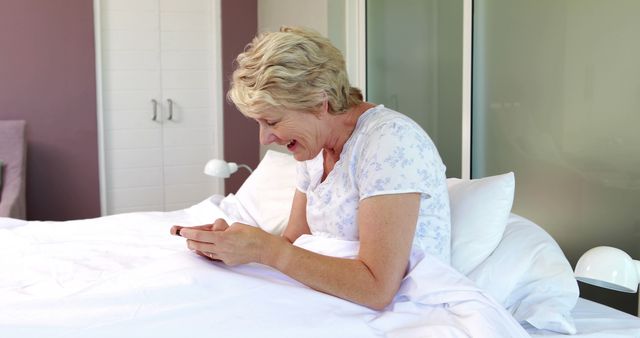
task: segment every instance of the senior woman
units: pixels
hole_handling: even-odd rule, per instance
[[[202,227],[173,228],[172,232],[187,238],[188,247],[201,255],[233,265],[255,262],[270,266],[314,289],[376,309],[383,309],[391,302],[408,270],[423,259],[439,259],[448,264],[450,257],[450,213],[444,166],[433,143],[424,131],[408,117],[379,105],[363,102],[360,90],[350,86],[341,53],[327,39],[312,31],[300,28],[284,27],[278,32],[266,33],[256,37],[238,57],[228,97],[244,115],[258,122],[261,144],[284,144],[298,162],[297,187],[293,200],[289,222],[282,236],[272,235],[258,228],[240,223],[227,224],[222,218]],[[348,240],[358,240],[360,244],[357,259],[347,259],[324,256],[292,245],[303,233]]]

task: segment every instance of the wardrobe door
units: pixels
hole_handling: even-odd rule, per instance
[[[104,213],[109,214],[137,211],[164,211],[180,209],[196,204],[214,193],[223,193],[222,181],[203,175],[203,168],[208,160],[222,155],[220,84],[217,40],[219,40],[219,0],[153,0],[143,1],[101,0],[100,5],[100,39],[101,53],[103,145],[104,157],[103,171]]]
[[[216,125],[212,95],[214,91],[214,63],[218,63],[214,51],[214,22],[211,0],[166,0],[160,2],[161,69],[161,79],[165,117],[163,136],[163,144],[165,199],[165,210],[173,210],[187,207],[207,197],[217,190],[218,181],[203,174],[205,162],[214,157]]]
[[[106,214],[146,210],[164,210],[163,156],[162,133],[163,114],[161,96],[159,10],[158,1],[122,1],[104,0],[100,2],[100,28],[102,95],[104,170],[106,205]]]

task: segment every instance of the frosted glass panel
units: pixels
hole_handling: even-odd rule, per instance
[[[516,196],[513,211],[536,221],[556,239],[573,265],[588,248],[600,245],[614,246],[624,250],[636,259],[640,259],[640,126],[640,0],[528,0],[474,1],[472,177],[481,177],[514,170],[516,178]]]
[[[437,146],[447,168],[447,176],[461,177],[461,142],[462,36],[462,0],[368,0],[367,6],[367,99],[372,102],[381,103],[411,117],[426,130]]]

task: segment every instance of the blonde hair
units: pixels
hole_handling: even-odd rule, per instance
[[[330,114],[339,114],[363,101],[360,89],[350,86],[343,56],[339,50],[331,44],[328,39],[313,31],[307,29],[294,27],[282,27],[279,32],[264,33],[256,37],[236,59],[236,68],[233,74],[231,86],[227,96],[245,116],[259,116],[262,110],[274,108],[283,108],[291,110],[314,112],[327,100]]]

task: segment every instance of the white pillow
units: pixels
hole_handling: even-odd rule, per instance
[[[498,245],[503,235],[512,206],[515,186],[514,173],[510,173],[471,180],[465,180],[454,178],[447,179],[449,191],[451,214],[451,235],[452,239],[451,256],[451,265],[465,275],[469,273],[490,255]]]
[[[257,167],[241,186],[235,195],[238,202],[250,216],[254,220],[256,225],[268,232],[280,235],[283,231],[287,224],[295,191],[296,161],[291,155],[271,150],[268,150]]]
[[[548,233],[528,219],[512,214],[509,219],[503,238],[493,253],[472,272],[467,276],[501,303],[520,323],[527,322],[537,328],[568,334],[576,334],[576,328],[570,313],[579,298],[579,289],[571,266],[558,245]]]

